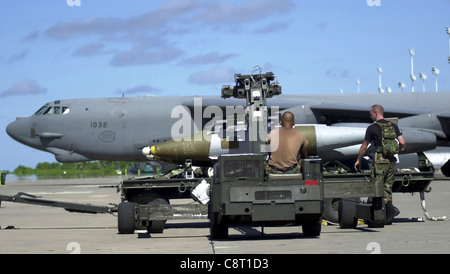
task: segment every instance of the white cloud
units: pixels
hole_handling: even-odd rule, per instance
[[[157,88],[155,88],[151,86],[146,84],[142,84],[134,87],[129,88],[125,90],[121,89],[116,90],[116,93],[121,94],[128,94],[147,93],[157,93],[161,92],[161,90]]]
[[[161,48],[148,48],[143,45],[137,45],[139,46],[134,46],[131,50],[119,52],[113,57],[110,63],[111,65],[116,66],[142,65],[156,64],[161,63],[166,63],[171,61],[175,59],[180,56],[184,52],[181,50],[173,47]]]
[[[46,36],[61,41],[86,37],[99,39],[74,51],[73,56],[90,56],[104,53],[103,48],[106,43],[114,43],[106,45],[111,49],[117,48],[108,52],[113,54],[110,64],[114,66],[123,66],[168,63],[182,56],[185,51],[183,47],[179,44],[180,36],[193,34],[206,28],[211,29],[224,28],[230,31],[251,31],[252,27],[242,23],[262,22],[271,16],[272,23],[267,27],[272,31],[286,27],[288,23],[277,23],[286,19],[279,14],[290,13],[294,8],[294,2],[290,0],[245,0],[241,2],[198,0],[193,1],[177,0],[167,1],[150,11],[124,18],[116,17],[95,17],[87,19],[72,20],[55,24],[44,32]],[[209,55],[188,58],[181,62],[194,63],[217,64],[235,55],[227,54],[213,53]],[[123,44],[128,45],[129,50],[123,50]]]
[[[8,59],[8,63],[11,64],[12,64],[23,59],[27,56],[27,51],[25,50],[21,52],[13,55]]]
[[[218,64],[223,62],[230,58],[238,56],[237,54],[220,54],[217,52],[211,52],[211,53],[195,56],[184,60],[179,64],[186,65],[193,65],[212,64]]]
[[[190,83],[204,85],[211,84],[224,83],[229,82],[234,80],[233,76],[236,72],[233,68],[229,67],[213,67],[208,71],[191,74],[188,79]]]
[[[100,54],[104,53],[103,48],[104,50],[105,45],[102,43],[90,43],[79,48],[72,53],[73,56],[83,56],[85,57]]]
[[[235,3],[220,1],[208,1],[203,5],[207,8],[203,10],[198,18],[198,20],[211,24],[216,24],[239,25],[243,23],[261,20],[263,20],[270,16],[280,14],[288,13],[294,10],[295,8],[294,2],[290,0],[245,0],[236,5]]]
[[[45,94],[47,90],[47,88],[43,87],[36,83],[36,81],[31,79],[25,78],[23,78],[15,83],[8,89],[0,93],[0,97],[15,96],[33,95],[40,94]]]

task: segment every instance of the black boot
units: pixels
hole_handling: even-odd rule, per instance
[[[392,201],[388,201],[386,204],[386,220],[385,224],[387,225],[391,225],[395,216],[399,215],[400,211],[394,205],[393,207]]]

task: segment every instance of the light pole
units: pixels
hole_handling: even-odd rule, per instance
[[[432,67],[432,72],[435,76],[435,91],[438,92],[438,81],[437,79],[440,72],[438,68],[434,67]]]
[[[450,28],[448,25],[446,28],[447,33],[449,36],[449,51],[448,62],[450,65]]]
[[[360,81],[358,78],[356,81],[357,89],[358,93],[360,93]]]
[[[379,74],[379,90],[378,88],[379,93],[384,93],[384,91],[382,87],[382,82],[381,78],[382,68],[380,66],[376,68],[378,69],[377,70]]]
[[[412,92],[415,92],[414,87],[414,81],[416,80],[416,76],[414,74],[414,69],[413,60],[414,54],[415,54],[413,49],[409,49],[409,51],[411,58],[411,73],[410,75],[412,83]]]
[[[420,71],[419,76],[423,83],[423,92],[425,92],[425,80],[427,79],[427,75],[421,72]]]

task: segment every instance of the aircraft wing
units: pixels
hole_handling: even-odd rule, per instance
[[[209,97],[201,96],[203,97],[190,98],[181,103],[188,108],[201,107],[205,108],[209,106],[216,106],[224,109],[228,106],[241,106],[245,107],[245,102],[241,99],[233,98],[229,98],[225,99],[220,97],[214,96],[207,96]],[[301,103],[287,100],[273,100],[269,99],[266,104],[270,107],[273,106],[277,106],[281,109],[284,109],[301,105]],[[200,104],[201,101],[201,106]]]
[[[339,123],[372,123],[369,113],[370,104],[366,104],[318,103],[307,99],[304,101],[295,101],[287,99],[281,99],[277,98],[276,100],[269,99],[267,103],[269,107],[274,106],[278,106],[281,112],[288,110],[293,111],[297,118],[301,119],[301,116],[310,115],[315,117],[312,123],[323,123],[329,125]],[[211,96],[212,97],[201,97],[189,99],[181,104],[188,107],[193,114],[194,108],[199,108],[204,109],[209,106],[216,106],[220,108],[225,112],[226,106],[235,106],[244,105],[241,99],[229,98],[225,99]],[[385,107],[385,117],[390,118],[395,117],[399,119],[418,115],[428,114],[423,110],[397,107]],[[298,110],[300,109],[310,111],[309,113]],[[450,113],[444,113],[444,117],[449,116]]]
[[[321,122],[325,122],[327,124],[332,124],[345,122],[346,123],[369,123],[373,122],[370,117],[369,110],[370,106],[357,105],[341,104],[318,104],[316,105],[310,105],[310,109],[315,113],[316,117],[320,117]],[[385,108],[385,117],[389,118],[393,117],[402,118],[423,114],[426,112],[414,109],[394,108],[390,108]]]

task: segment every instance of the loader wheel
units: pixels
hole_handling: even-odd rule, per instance
[[[324,214],[323,219],[324,219],[332,223],[339,223],[338,211],[340,200],[341,199],[335,198],[327,198],[325,199],[324,200]]]
[[[371,205],[372,217],[375,219],[370,220],[366,220],[366,222],[369,228],[383,228],[385,224],[386,218],[386,209],[384,200],[382,197],[372,198],[372,207]]]
[[[169,204],[169,203],[168,199],[164,198],[161,194],[154,191],[143,191],[132,197],[131,200],[136,203],[141,204]],[[147,232],[150,233],[163,233],[164,228],[166,221],[167,220],[155,220],[150,222],[150,223],[147,227]]]
[[[123,202],[119,204],[118,211],[118,233],[121,234],[133,234],[135,230],[135,203],[129,202]]]
[[[302,228],[303,236],[306,237],[319,237],[321,232],[321,229],[322,225],[320,221],[318,222],[307,222],[302,224]]]
[[[306,237],[319,237],[321,232],[322,222],[323,216],[321,213],[320,215],[310,216],[309,215],[308,219],[303,221],[301,225],[302,227],[303,236]]]
[[[357,203],[359,202],[359,198],[344,198],[340,200],[338,213],[339,217],[339,225],[341,229],[355,228],[357,227],[358,219],[356,216],[356,211]]]
[[[223,239],[228,237],[228,225],[223,219],[219,220],[219,213],[217,212],[212,212],[211,216],[210,225],[210,235],[212,239]]]
[[[165,224],[167,220],[153,220],[147,228],[147,232],[150,233],[163,233],[165,225]],[[157,197],[148,203],[149,204],[169,204],[169,201],[166,199],[161,197]]]

